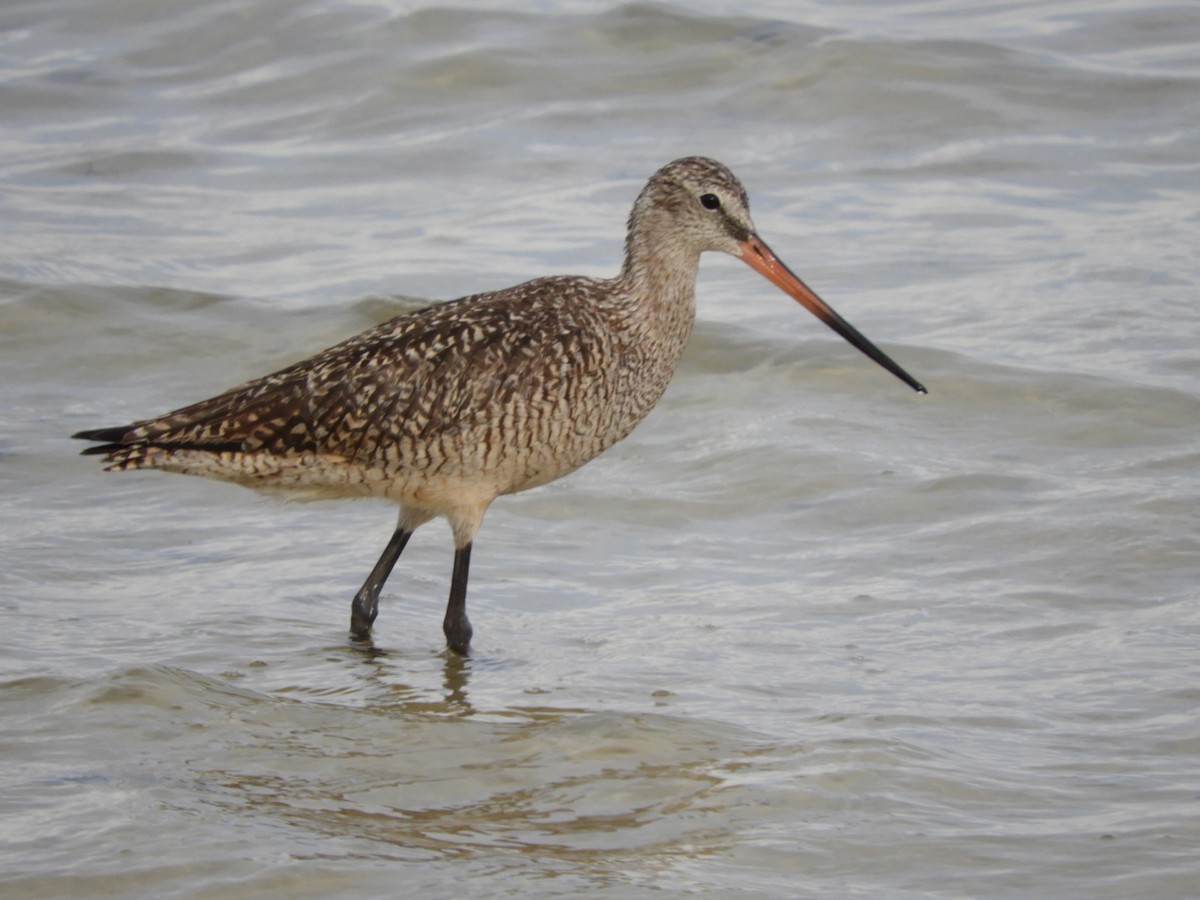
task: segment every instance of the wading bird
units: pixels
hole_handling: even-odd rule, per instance
[[[548,483],[570,473],[628,435],[659,401],[679,362],[693,328],[695,285],[701,253],[717,250],[739,258],[790,295],[858,349],[920,393],[926,389],[829,307],[777,258],[755,232],[744,188],[728,168],[712,159],[692,157],[672,162],[651,176],[629,215],[623,268],[615,278],[547,277],[402,314],[292,366],[168,414],[119,427],[82,431],[73,437],[100,443],[82,452],[103,455],[110,471],[150,469],[197,475],[313,498],[384,497],[400,505],[398,524],[383,553],[351,603],[351,632],[359,639],[369,636],[382,587],[414,530],[439,515],[449,520],[456,548],[444,632],[450,649],[466,654],[472,634],[465,606],[471,547],[485,513],[495,498]]]

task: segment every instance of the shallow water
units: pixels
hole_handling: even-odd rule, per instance
[[[423,3],[38,1],[0,9],[0,560],[0,883],[6,896],[635,896],[713,891],[742,897],[1190,897],[1200,883],[1199,492],[1200,8],[1190,3],[883,3],[479,4],[471,11]],[[551,272],[615,272],[629,203],[654,168],[688,152],[722,158],[747,183],[761,234],[826,299],[931,388],[922,399],[852,351],[744,266],[714,257],[702,266],[697,334],[668,397],[632,437],[573,477],[495,505],[474,549],[470,606],[477,637],[468,661],[445,654],[439,626],[451,561],[449,533],[436,523],[414,538],[384,595],[371,651],[345,640],[349,599],[389,536],[395,513],[382,503],[287,505],[228,486],[158,475],[105,476],[66,434],[168,410],[295,360],[406,308]]]

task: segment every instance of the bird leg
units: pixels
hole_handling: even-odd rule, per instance
[[[402,527],[397,527],[380,557],[365,582],[353,598],[350,629],[353,636],[358,639],[365,639],[369,636],[373,622],[377,615],[377,608],[379,595],[387,579],[413,532]]]
[[[467,654],[473,630],[466,614],[466,594],[471,548],[471,542],[456,548],[450,595],[443,624],[443,629],[449,648],[453,651],[462,655]]]

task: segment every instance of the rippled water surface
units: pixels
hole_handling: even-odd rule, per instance
[[[0,884],[5,897],[607,896],[1185,898],[1200,887],[1200,313],[1200,7],[1191,2],[746,2],[486,4],[19,0],[0,7]],[[167,411],[298,359],[404,309],[553,272],[615,273],[631,199],[658,165],[693,152],[725,160],[747,183],[761,235],[825,298],[931,388],[923,399],[872,365],[748,269],[723,257],[702,265],[697,334],[667,398],[631,438],[565,481],[495,504],[475,545],[470,606],[477,639],[466,661],[443,652],[440,622],[453,552],[444,525],[417,535],[385,591],[371,650],[345,639],[349,599],[387,540],[395,512],[382,503],[286,505],[234,487],[157,474],[104,475],[67,434]]]

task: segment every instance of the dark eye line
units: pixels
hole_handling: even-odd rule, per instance
[[[704,193],[699,199],[702,205],[707,209],[712,210],[718,210],[721,206],[721,201],[715,194],[709,193]]]

